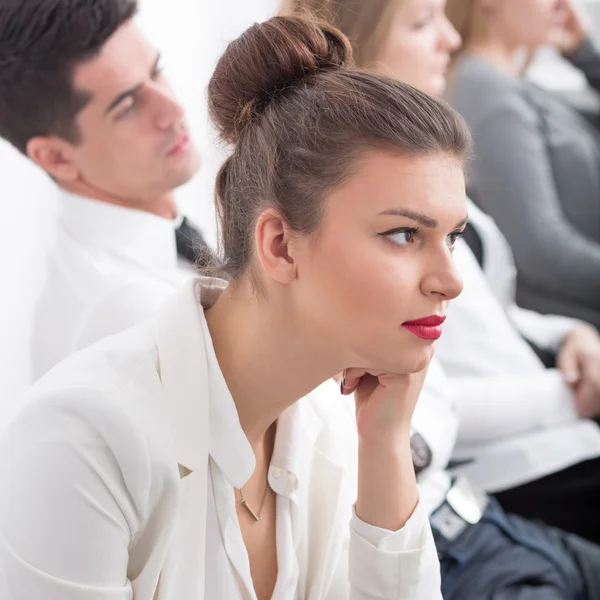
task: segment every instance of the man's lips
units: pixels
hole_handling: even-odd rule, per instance
[[[412,321],[408,321],[402,324],[403,327],[421,339],[435,340],[440,338],[442,334],[442,325],[446,319],[446,316],[434,315]]]
[[[190,143],[190,137],[188,132],[186,131],[178,137],[174,144],[170,148],[167,152],[167,156],[174,156],[174,155],[186,152],[189,147]]]

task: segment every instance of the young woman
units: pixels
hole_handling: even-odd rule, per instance
[[[448,447],[459,442],[457,458],[466,459],[459,473],[467,474],[490,491],[504,490],[500,501],[523,514],[599,540],[597,510],[600,494],[597,475],[600,464],[600,431],[595,423],[577,418],[576,411],[599,410],[600,391],[595,373],[600,371],[600,339],[591,327],[563,318],[520,310],[514,300],[515,269],[510,249],[491,219],[471,205],[469,211],[473,241],[478,242],[485,274],[467,245],[459,241],[453,258],[464,281],[464,291],[449,307],[444,336],[436,343],[436,358],[447,371],[446,396],[455,396],[460,424],[458,429],[439,400],[425,416],[419,408],[412,427],[429,443],[429,466],[419,477],[422,498],[427,498],[442,565],[442,589],[445,600],[584,598],[600,597],[599,548],[575,536],[504,513],[495,500],[485,499],[460,478],[452,485],[442,470],[447,465]],[[444,69],[461,40],[444,15],[444,2],[409,0],[361,4],[362,14],[353,1],[296,3],[297,8],[317,10],[355,39],[356,55],[366,61],[360,65],[389,73],[432,94],[441,94],[445,84]],[[558,361],[564,373],[545,368],[523,337],[560,351]],[[440,380],[431,368],[425,383],[423,399],[427,404],[433,388],[440,388]],[[565,381],[573,370],[577,381],[573,391]]]
[[[463,120],[446,105],[397,81],[353,69],[349,41],[336,29],[297,18],[275,18],[251,28],[231,44],[218,64],[208,90],[212,118],[233,151],[218,175],[216,192],[222,237],[223,279],[198,278],[172,299],[154,320],[84,351],[54,369],[33,390],[28,405],[2,436],[0,447],[0,596],[4,600],[39,598],[46,600],[187,600],[295,598],[306,600],[441,599],[438,559],[425,512],[419,500],[410,450],[410,422],[435,339],[439,338],[448,302],[462,291],[451,252],[467,221],[463,170],[471,139]],[[341,392],[356,399],[343,398],[331,378],[342,371]]]
[[[525,308],[580,318],[600,327],[600,142],[597,114],[590,120],[562,100],[522,78],[522,61],[517,60],[523,49],[532,53],[542,44],[555,43],[571,63],[582,70],[592,87],[600,91],[600,53],[590,38],[586,22],[573,5],[573,0],[448,0],[447,14],[465,41],[455,63],[448,98],[467,120],[476,138],[476,155],[469,187],[473,200],[496,221],[511,245],[519,271],[518,299]]]

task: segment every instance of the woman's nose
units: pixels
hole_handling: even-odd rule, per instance
[[[463,281],[461,276],[452,257],[450,250],[448,250],[441,262],[436,261],[437,265],[427,276],[423,278],[422,287],[422,292],[427,295],[436,295],[440,297],[444,300],[451,300],[459,296],[463,289]]]
[[[462,43],[462,39],[459,33],[445,15],[442,14],[440,28],[441,28],[440,35],[440,46],[445,51],[452,52],[458,49]]]

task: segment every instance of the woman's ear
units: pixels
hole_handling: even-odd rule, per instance
[[[269,277],[280,283],[290,283],[297,277],[297,265],[294,259],[291,244],[294,238],[294,232],[275,209],[267,209],[258,218],[255,230],[256,248],[258,260]]]

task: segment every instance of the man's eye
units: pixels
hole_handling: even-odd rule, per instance
[[[117,113],[116,118],[120,119],[132,112],[135,106],[135,102],[133,100],[128,106]]]

